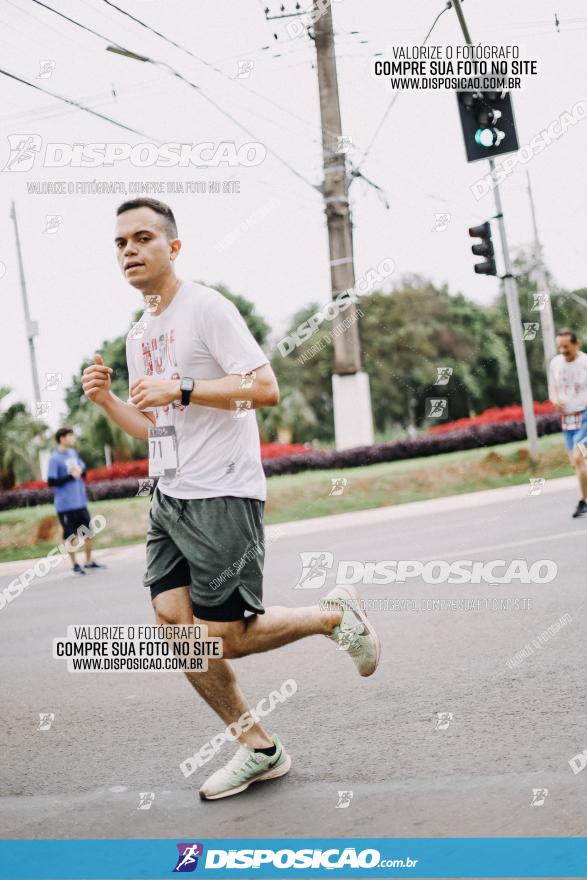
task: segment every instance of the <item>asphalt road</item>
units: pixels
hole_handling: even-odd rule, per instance
[[[229,743],[213,761],[186,780],[178,766],[223,727],[178,672],[73,675],[51,655],[53,637],[64,635],[68,624],[151,624],[152,611],[141,583],[144,549],[140,546],[101,553],[109,569],[79,578],[57,568],[0,611],[2,704],[1,823],[3,838],[153,838],[365,836],[405,837],[584,836],[587,801],[587,772],[574,775],[568,761],[587,747],[584,626],[587,615],[587,521],[570,518],[577,495],[573,480],[549,481],[540,496],[530,497],[526,486],[280,526],[281,536],[270,545],[266,565],[265,604],[300,605],[316,603],[333,584],[339,560],[553,560],[559,568],[555,580],[545,584],[425,584],[420,577],[402,584],[358,585],[363,598],[415,599],[421,611],[374,608],[369,613],[382,638],[382,663],[372,679],[360,679],[348,657],[322,636],[234,662],[243,688],[253,704],[290,678],[297,682],[298,692],[268,717],[268,729],[279,733],[294,761],[289,775],[227,800],[204,803],[197,796],[198,783],[234,753]],[[529,599],[519,610],[424,610],[424,599],[481,598]],[[323,589],[294,589],[301,572],[300,552],[329,551],[335,559]],[[572,620],[511,670],[506,662],[565,613]],[[0,590],[29,562],[0,567]],[[40,712],[55,713],[50,730],[38,731]],[[155,794],[149,809],[137,809],[142,791]],[[532,806],[533,789],[549,789],[543,804]],[[353,791],[349,806],[337,807],[339,791]],[[453,714],[447,727],[438,721],[438,712]]]

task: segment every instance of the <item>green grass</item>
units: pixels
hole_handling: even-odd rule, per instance
[[[265,522],[270,524],[393,505],[526,483],[533,476],[551,479],[571,474],[561,437],[559,433],[539,440],[540,460],[534,467],[528,461],[525,440],[498,446],[354,468],[308,472],[269,478]],[[43,555],[62,541],[61,530],[52,504],[0,512],[0,562],[32,558]],[[109,525],[95,540],[96,548],[125,545],[144,541],[148,520],[149,499],[144,497],[91,502],[91,514],[103,514]],[[332,479],[342,477],[348,481],[342,495],[331,497]]]

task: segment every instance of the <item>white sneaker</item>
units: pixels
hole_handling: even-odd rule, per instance
[[[378,666],[380,655],[380,641],[377,634],[360,605],[359,597],[352,586],[336,586],[321,602],[339,606],[342,610],[342,619],[340,624],[334,627],[331,633],[328,637],[339,645],[339,649],[348,652],[361,676],[369,676],[373,674]]]
[[[274,734],[271,739],[276,746],[276,752],[271,757],[246,746],[241,745],[232,759],[224,766],[211,775],[200,788],[199,794],[202,799],[218,799],[235,795],[245,790],[253,783],[277,778],[286,774],[291,766],[291,758],[285,751],[278,737]]]

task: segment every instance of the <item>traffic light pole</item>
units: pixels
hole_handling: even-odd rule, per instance
[[[534,256],[536,265],[535,269],[538,294],[543,298],[544,306],[539,312],[541,324],[547,378],[549,376],[550,364],[557,352],[556,345],[556,336],[552,308],[551,294],[542,255],[542,248],[539,238],[529,172],[527,172],[528,193],[530,204],[534,236]]]
[[[492,178],[498,224],[505,268],[504,285],[519,385],[530,457],[535,463],[538,459],[538,438],[528,364],[522,331],[522,324],[517,285],[512,269],[502,207],[500,192],[493,159],[489,158],[490,170]],[[473,44],[461,7],[461,0],[452,0],[466,43]]]
[[[536,462],[538,458],[538,439],[530,377],[524,341],[522,331],[522,321],[520,309],[517,283],[512,271],[499,187],[495,174],[495,163],[491,157],[489,161],[491,174],[494,186],[495,205],[504,262],[505,274],[503,278],[515,359],[530,455],[531,459]]]

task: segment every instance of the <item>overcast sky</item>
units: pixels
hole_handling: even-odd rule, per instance
[[[184,250],[177,265],[180,277],[223,283],[252,300],[278,334],[294,311],[309,301],[325,302],[330,298],[327,238],[321,195],[310,185],[321,183],[322,167],[315,51],[310,38],[289,39],[284,21],[266,22],[263,0],[119,0],[118,4],[193,52],[208,65],[189,57],[99,0],[46,0],[55,8],[131,50],[169,64],[198,85],[215,106],[162,68],[105,52],[106,42],[27,0],[0,0],[2,67],[36,85],[75,100],[144,134],[138,136],[1,75],[0,167],[5,168],[13,136],[39,136],[46,143],[236,142],[260,141],[300,173],[298,178],[270,152],[259,166],[215,169],[135,167],[127,161],[108,168],[43,168],[38,157],[31,171],[1,171],[3,209],[0,215],[0,245],[3,342],[0,354],[0,384],[11,386],[23,399],[32,400],[32,385],[9,201],[16,201],[31,314],[41,329],[36,342],[39,373],[61,372],[65,384],[103,340],[125,333],[142,297],[119,274],[113,248],[113,216],[121,195],[39,195],[26,192],[32,182],[239,180],[241,193],[165,194],[178,220]],[[445,91],[401,92],[377,136],[361,170],[388,195],[389,211],[366,182],[356,179],[351,188],[357,277],[387,257],[396,261],[396,276],[416,272],[486,304],[495,296],[498,281],[473,274],[467,227],[494,214],[493,195],[476,201],[469,187],[487,171],[487,162],[466,163],[454,92]],[[474,42],[519,44],[527,57],[539,58],[541,73],[513,95],[520,145],[587,97],[587,17],[582,0],[553,4],[544,0],[467,0],[463,6]],[[520,164],[501,188],[511,248],[529,246],[532,232],[526,189],[526,170],[530,170],[545,258],[557,282],[570,289],[585,286],[586,157],[587,121],[582,120],[527,164]],[[370,73],[373,55],[394,44],[420,44],[444,4],[441,0],[340,0],[333,5],[343,132],[354,140],[351,160],[358,161],[380,124],[393,94]],[[462,38],[453,9],[440,17],[427,45],[461,44]],[[53,403],[50,424],[58,422],[61,393],[48,391],[43,397]],[[436,213],[450,213],[448,229],[434,232]],[[62,216],[57,233],[46,232],[46,215]],[[237,78],[239,61],[254,62],[249,78]],[[55,63],[50,77],[39,77],[41,60]],[[250,137],[221,111],[239,120],[255,137]],[[282,4],[268,2],[273,14]]]

